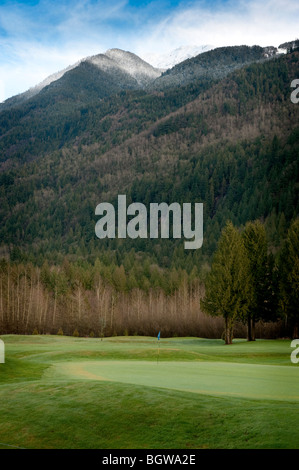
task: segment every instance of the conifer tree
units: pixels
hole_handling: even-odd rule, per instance
[[[298,338],[299,334],[299,308],[298,310],[299,302],[299,219],[297,218],[291,225],[288,231],[287,237],[280,256],[280,300],[287,320],[291,325],[293,329],[293,338]]]
[[[249,263],[241,235],[231,222],[228,222],[222,232],[214,257],[211,269],[207,277],[205,288],[205,296],[201,302],[201,307],[205,313],[215,316],[223,315],[225,322],[225,344],[232,344],[234,322],[238,318],[243,318],[247,313],[252,294],[251,293],[251,283],[249,271]]]
[[[248,341],[255,341],[255,322],[261,318],[265,318],[265,314],[267,295],[269,286],[267,284],[269,280],[267,273],[267,269],[268,265],[267,260],[267,242],[265,229],[262,223],[258,220],[254,222],[248,222],[242,235],[243,240],[249,262],[250,277],[252,284],[252,296],[247,315],[248,335]]]

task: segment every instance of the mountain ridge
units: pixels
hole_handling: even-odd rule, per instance
[[[262,48],[258,46],[239,46],[216,48],[209,49],[213,46],[199,46],[200,53],[194,57],[188,58],[171,68],[166,70],[154,67],[133,53],[116,48],[107,50],[106,52],[86,57],[60,71],[50,75],[44,80],[35,86],[24,92],[8,99],[0,104],[0,112],[21,105],[37,95],[46,88],[56,82],[64,78],[65,75],[74,71],[85,63],[89,63],[97,67],[106,73],[118,74],[122,74],[122,83],[119,87],[115,86],[112,87],[114,92],[118,89],[125,89],[124,73],[129,76],[128,83],[128,88],[132,88],[133,84],[132,79],[136,81],[135,88],[160,88],[187,84],[191,82],[196,78],[202,78],[206,79],[223,77],[234,69],[259,60],[264,60],[273,58],[278,52],[277,48],[271,47]],[[236,57],[229,60],[218,74],[217,71],[221,66],[215,62],[215,55],[221,62],[224,52],[235,50],[237,55],[239,50],[244,55],[244,49],[247,49],[248,61],[241,60],[239,64],[236,63]],[[252,50],[259,51],[259,53],[251,54]],[[207,66],[210,59],[213,63]],[[202,68],[201,63],[205,65]]]
[[[193,58],[187,59],[166,71],[149,86],[152,88],[164,89],[169,87],[185,85],[193,81],[194,77],[207,80],[214,79],[219,79],[223,78],[233,71],[250,64],[270,60],[280,55],[277,48],[272,46],[266,47],[241,45],[243,46],[232,46],[217,48],[202,53]]]
[[[50,75],[43,81],[23,93],[10,98],[0,104],[0,112],[22,104],[28,100],[39,94],[42,90],[63,78],[66,74],[81,66],[86,63],[91,64],[106,73],[111,73],[115,75],[126,74],[131,78],[128,81],[128,89],[132,86],[133,80],[136,80],[136,88],[140,87],[144,87],[151,81],[160,76],[162,72],[146,62],[136,55],[130,52],[114,48],[115,49],[109,49],[104,53],[86,57],[69,66],[62,70]]]

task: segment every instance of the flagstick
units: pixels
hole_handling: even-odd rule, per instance
[[[157,359],[157,363],[158,365],[159,358],[160,346],[159,342],[160,338],[160,330],[157,337],[158,343],[158,352]]]
[[[158,342],[158,350],[157,363],[158,365],[159,358],[160,346],[159,339]]]

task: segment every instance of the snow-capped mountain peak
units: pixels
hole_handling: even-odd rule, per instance
[[[97,66],[105,70],[113,68],[120,69],[128,74],[137,80],[140,85],[145,85],[149,81],[153,80],[161,75],[161,70],[158,69],[146,62],[136,55],[130,52],[122,50],[114,48],[116,49],[110,49],[105,52],[105,54],[101,54],[88,58],[87,60]]]
[[[25,101],[36,95],[47,86],[60,79],[67,73],[84,63],[90,63],[105,71],[111,72],[112,71],[119,71],[124,72],[131,76],[136,81],[139,86],[145,86],[152,81],[157,78],[162,74],[162,70],[157,69],[133,53],[117,49],[110,49],[103,53],[86,57],[69,66],[64,69],[52,74],[36,85],[23,93],[11,98],[0,104],[3,109]]]
[[[179,63],[185,60],[196,56],[204,52],[214,49],[214,46],[210,45],[205,45],[197,46],[193,45],[182,46],[171,51],[167,53],[161,54],[156,54],[156,53],[144,55],[144,59],[149,63],[155,67],[161,69],[168,69],[173,67]]]

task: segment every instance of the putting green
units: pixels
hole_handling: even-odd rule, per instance
[[[212,361],[180,362],[151,362],[127,360],[118,361],[110,360],[96,361],[56,362],[45,374],[48,378],[56,377],[86,380],[108,381],[185,391],[201,394],[219,396],[242,397],[246,398],[291,401],[299,401],[299,374],[296,368],[280,366],[216,362]]]

